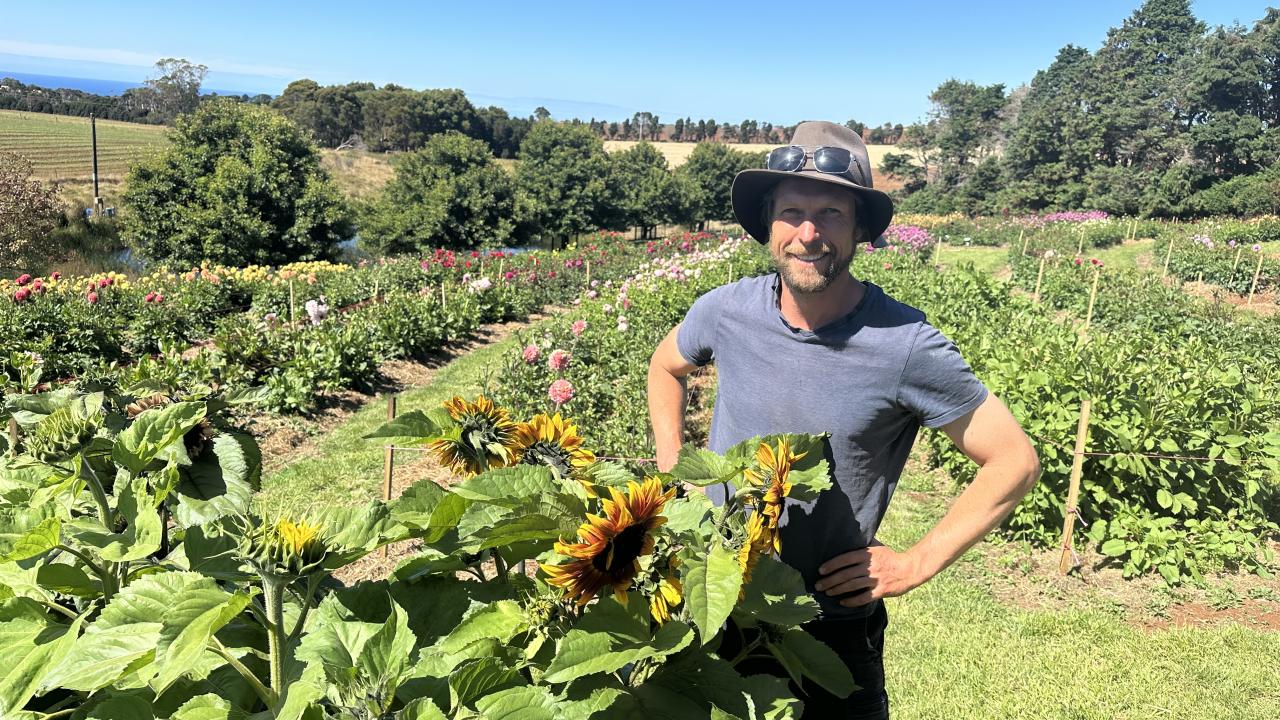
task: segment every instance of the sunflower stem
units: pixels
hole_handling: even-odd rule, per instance
[[[761,645],[761,636],[759,635],[749,643],[730,661],[730,665],[736,667],[737,664],[748,657],[753,651]]]
[[[269,709],[274,709],[280,697],[264,685],[239,659],[234,656],[217,637],[213,635],[210,639],[210,649],[223,658],[231,667],[237,671]]]
[[[266,613],[270,661],[270,687],[277,697],[282,696],[284,689],[284,656],[287,639],[284,634],[283,607],[283,597],[286,581],[280,578],[263,576],[262,581],[264,601]]]

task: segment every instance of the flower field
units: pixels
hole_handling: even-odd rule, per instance
[[[721,456],[687,445],[671,476],[653,476],[644,390],[648,355],[699,294],[732,279],[765,271],[769,261],[753,241],[701,236],[627,248],[602,242],[569,253],[466,257],[443,254],[359,268],[199,269],[140,278],[39,278],[17,278],[5,287],[9,384],[3,412],[19,424],[19,443],[0,462],[0,648],[16,661],[0,672],[0,715],[32,720],[80,707],[92,718],[589,718],[606,716],[796,718],[801,705],[783,680],[740,676],[734,665],[759,653],[777,658],[796,681],[847,693],[851,681],[799,626],[817,612],[796,573],[772,558],[779,496],[803,498],[827,487],[819,437],[779,436],[749,440]],[[852,272],[927,312],[1030,433],[1045,466],[1042,480],[1006,523],[1005,534],[1051,548],[1060,541],[1079,403],[1094,400],[1076,548],[1096,550],[1128,576],[1158,575],[1172,586],[1224,570],[1273,573],[1280,512],[1280,320],[1223,312],[1145,274],[1074,259],[1084,219],[1053,221],[1034,229],[1027,257],[1011,242],[1008,283],[962,269],[937,272],[930,261],[942,226],[907,219],[890,233],[891,247],[857,254]],[[394,501],[276,516],[249,505],[262,471],[256,442],[237,427],[237,409],[249,402],[284,411],[308,410],[317,390],[367,381],[379,360],[436,348],[488,320],[525,314],[549,303],[570,311],[530,328],[507,353],[491,398],[455,398],[433,411],[407,413],[372,433],[370,442],[428,447],[458,478],[448,489],[422,480]],[[411,539],[424,547],[386,579],[342,587],[331,574],[386,544]],[[742,488],[731,507],[713,509],[698,494],[677,495],[679,482],[706,485],[727,480]],[[973,469],[940,434],[927,434],[935,460],[962,484]],[[748,631],[747,651],[731,659],[715,653],[726,618]],[[1039,276],[1039,253],[1059,255],[1041,278],[1039,303],[1027,296]]]

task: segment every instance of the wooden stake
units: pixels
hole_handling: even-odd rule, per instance
[[[1079,234],[1078,242],[1077,257],[1082,256],[1084,237],[1084,227],[1082,223],[1079,227],[1078,236]]]
[[[945,244],[945,241],[940,240],[937,244],[935,251],[935,268],[941,270],[941,264],[940,259],[942,250]]]
[[[16,455],[19,438],[19,432],[17,420],[11,417],[8,421],[8,427],[10,446],[10,453]]]
[[[1264,255],[1260,250],[1258,256],[1258,261],[1255,270],[1246,304],[1246,306],[1251,306],[1256,290],[1259,281]]]
[[[585,263],[586,275],[586,285],[589,290],[591,283],[591,262],[588,258]]]
[[[1087,312],[1082,331],[1082,334],[1087,334],[1090,325],[1095,303],[1101,270],[1101,266],[1095,266],[1095,271],[1088,304]]]
[[[289,318],[290,326],[295,325],[295,297],[294,280],[291,278],[289,282]]]
[[[1022,245],[1021,255],[1025,256],[1027,251],[1027,247],[1030,239],[1025,237],[1025,227],[1020,230],[1019,242],[1020,241]]]
[[[1131,226],[1129,236],[1130,243],[1136,239],[1136,230],[1137,222],[1136,218],[1131,220]]]
[[[1240,260],[1242,251],[1243,249],[1243,245],[1238,246],[1236,251],[1231,272],[1233,276],[1236,270]]]
[[[379,298],[379,283],[377,279],[375,281],[373,291],[373,302],[376,304]]]
[[[441,289],[440,293],[441,295],[441,299],[442,309],[447,305],[446,296],[446,282],[442,279]]]
[[[1081,404],[1080,413],[1072,464],[1069,479],[1068,497],[1064,513],[1064,521],[1059,571],[1063,574],[1069,573],[1075,566],[1073,555],[1073,537],[1087,435],[1091,410],[1091,399],[1084,399]]]
[[[1167,277],[1169,264],[1175,240],[1170,237],[1162,272],[1162,277]]]
[[[1034,292],[1033,297],[1033,301],[1038,304],[1040,301],[1040,296],[1041,286],[1047,258],[1043,254],[1040,259],[1039,268]]]
[[[393,488],[394,458],[395,451],[393,446],[389,444],[384,447],[383,502],[390,502]],[[392,422],[396,416],[396,406],[397,396],[390,393],[387,397],[387,421]],[[388,554],[388,546],[384,545],[382,549],[382,557],[386,558]]]

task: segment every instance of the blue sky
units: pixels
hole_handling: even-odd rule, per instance
[[[1012,0],[762,3],[448,2],[292,2],[265,0],[206,3],[117,0],[111,3],[9,0],[0,29],[0,70],[129,81],[143,81],[160,57],[182,57],[210,66],[206,88],[278,94],[290,80],[308,77],[325,84],[362,80],[410,87],[461,87],[476,104],[497,104],[520,116],[543,104],[557,117],[620,119],[645,109],[670,122],[682,115],[735,122],[745,118],[788,124],[804,119],[859,120],[871,124],[917,121],[928,111],[927,94],[948,77],[1013,87],[1027,82],[1069,42],[1096,51],[1110,27],[1117,26],[1141,4],[1138,0],[1081,0],[1077,2],[1016,2]],[[1250,26],[1265,14],[1266,1],[1192,0],[1195,14],[1210,26],[1237,22]]]

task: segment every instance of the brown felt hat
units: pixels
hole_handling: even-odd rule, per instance
[[[889,225],[893,215],[893,203],[888,194],[872,189],[871,165],[866,147],[859,135],[845,126],[823,121],[804,121],[797,126],[789,144],[803,147],[810,152],[819,147],[839,147],[850,151],[854,161],[847,172],[840,175],[816,171],[812,155],[806,155],[804,166],[796,171],[761,169],[750,169],[739,172],[734,179],[731,190],[731,200],[736,219],[757,242],[768,243],[769,227],[762,214],[762,198],[779,182],[788,178],[802,178],[846,187],[861,196],[863,211],[861,219],[874,246],[883,247],[885,243],[882,234]]]

